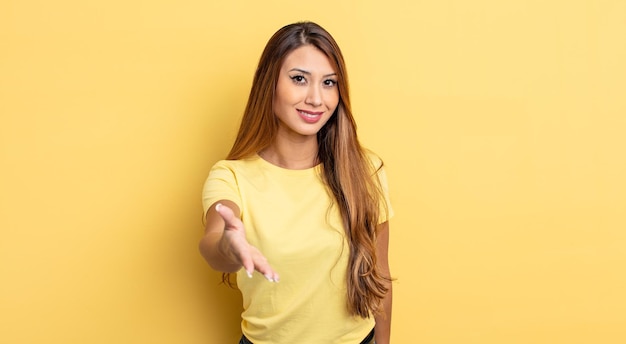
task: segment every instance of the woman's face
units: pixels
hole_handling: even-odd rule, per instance
[[[302,137],[315,136],[333,114],[339,102],[339,93],[337,83],[337,74],[326,55],[312,45],[305,45],[296,49],[286,56],[279,74],[273,104],[273,110],[279,121],[279,134],[286,134],[292,136]]]

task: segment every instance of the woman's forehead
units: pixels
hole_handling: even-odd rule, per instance
[[[337,73],[329,58],[320,50],[312,45],[303,45],[290,52],[283,61],[282,70],[285,71],[289,71],[293,69],[297,69],[303,72],[314,74],[328,75]]]

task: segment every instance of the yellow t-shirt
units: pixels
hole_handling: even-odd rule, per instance
[[[256,156],[251,159],[218,161],[212,168],[203,188],[203,204],[205,213],[211,205],[222,199],[230,200],[239,206],[248,242],[262,252],[280,277],[280,283],[271,283],[257,272],[249,279],[243,269],[237,273],[237,283],[243,297],[242,331],[254,344],[282,344],[359,343],[374,326],[374,319],[351,316],[347,311],[346,272],[349,252],[339,212],[321,179],[321,166],[303,170],[292,170],[280,168]],[[378,174],[386,194],[387,185],[384,170],[380,169]],[[383,213],[382,224],[392,213],[390,205],[388,215]]]

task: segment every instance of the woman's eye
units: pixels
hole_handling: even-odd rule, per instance
[[[305,82],[305,80],[304,76],[300,75],[294,75],[296,76],[292,76],[291,78],[295,83],[300,84]]]
[[[324,85],[327,86],[331,87],[336,85],[337,83],[337,81],[330,79],[324,81]]]

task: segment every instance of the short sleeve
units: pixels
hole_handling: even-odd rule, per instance
[[[211,169],[203,187],[202,198],[203,207],[205,216],[209,208],[216,202],[220,200],[228,200],[234,202],[241,210],[241,198],[235,172],[225,159],[216,163]]]

